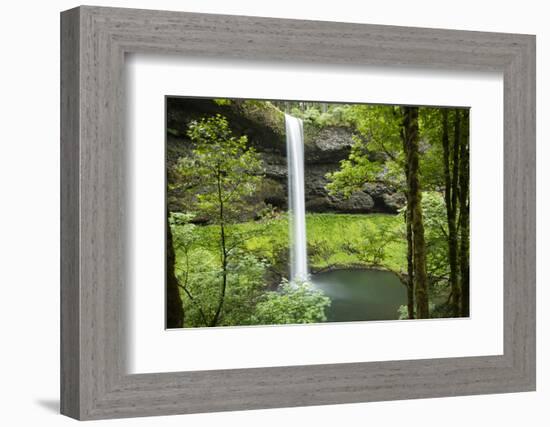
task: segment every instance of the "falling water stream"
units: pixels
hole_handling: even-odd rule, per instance
[[[304,151],[303,128],[302,120],[285,113],[287,154],[288,164],[289,226],[290,242],[290,283],[309,281],[314,288],[322,290],[331,300],[331,305],[327,312],[327,321],[336,321],[392,320],[398,318],[398,310],[400,306],[406,304],[406,290],[396,275],[390,272],[373,270],[340,270],[310,275],[308,270],[306,230],[304,172]]]
[[[292,282],[300,282],[308,279],[305,209],[304,172],[304,157],[303,124],[301,119],[285,114],[288,167],[289,220],[290,234],[292,241],[290,247],[290,278]]]

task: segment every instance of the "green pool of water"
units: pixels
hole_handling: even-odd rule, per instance
[[[310,278],[315,287],[322,290],[332,300],[331,305],[327,310],[328,322],[382,320],[398,320],[398,306],[407,304],[407,295],[406,288],[395,274],[387,271],[354,269],[348,270],[337,270],[314,274]]]

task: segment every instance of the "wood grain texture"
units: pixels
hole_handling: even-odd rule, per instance
[[[475,32],[156,11],[89,7],[85,6],[62,13],[62,155],[62,372],[61,387],[62,413],[78,419],[92,419],[236,410],[535,390],[535,36]],[[357,66],[362,65],[498,71],[504,74],[504,355],[497,356],[265,368],[128,375],[125,368],[125,294],[129,275],[126,253],[129,236],[124,221],[127,207],[125,119],[124,55],[128,53],[172,54],[190,57],[237,58],[247,60],[291,61],[297,66],[312,64]]]
[[[64,14],[61,21],[61,109],[60,113],[61,121],[60,135],[61,139],[60,155],[61,173],[61,219],[61,273],[61,340],[61,371],[60,383],[61,389],[61,412],[76,418],[80,412],[80,385],[79,378],[80,368],[79,341],[80,309],[79,266],[79,166],[79,77],[79,10],[71,10]]]

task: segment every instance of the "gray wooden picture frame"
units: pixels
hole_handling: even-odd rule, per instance
[[[535,36],[508,34],[292,20],[81,6],[61,13],[61,413],[80,420],[283,407],[525,391],[535,390]],[[124,121],[124,62],[126,53],[155,53],[211,57],[294,61],[302,63],[428,67],[453,70],[490,70],[504,73],[504,318],[503,355],[435,359],[127,375],[125,368],[125,281],[127,277],[125,211],[126,191]]]

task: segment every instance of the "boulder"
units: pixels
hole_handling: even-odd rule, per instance
[[[308,131],[306,124],[305,129],[305,151],[304,155],[306,164],[318,164],[322,163],[337,164],[348,157],[350,151],[353,144],[353,130],[347,127],[326,127],[319,130]]]
[[[338,202],[339,210],[350,213],[368,213],[373,211],[375,204],[373,198],[369,194],[362,191],[356,191],[349,196],[349,198],[343,199]]]

